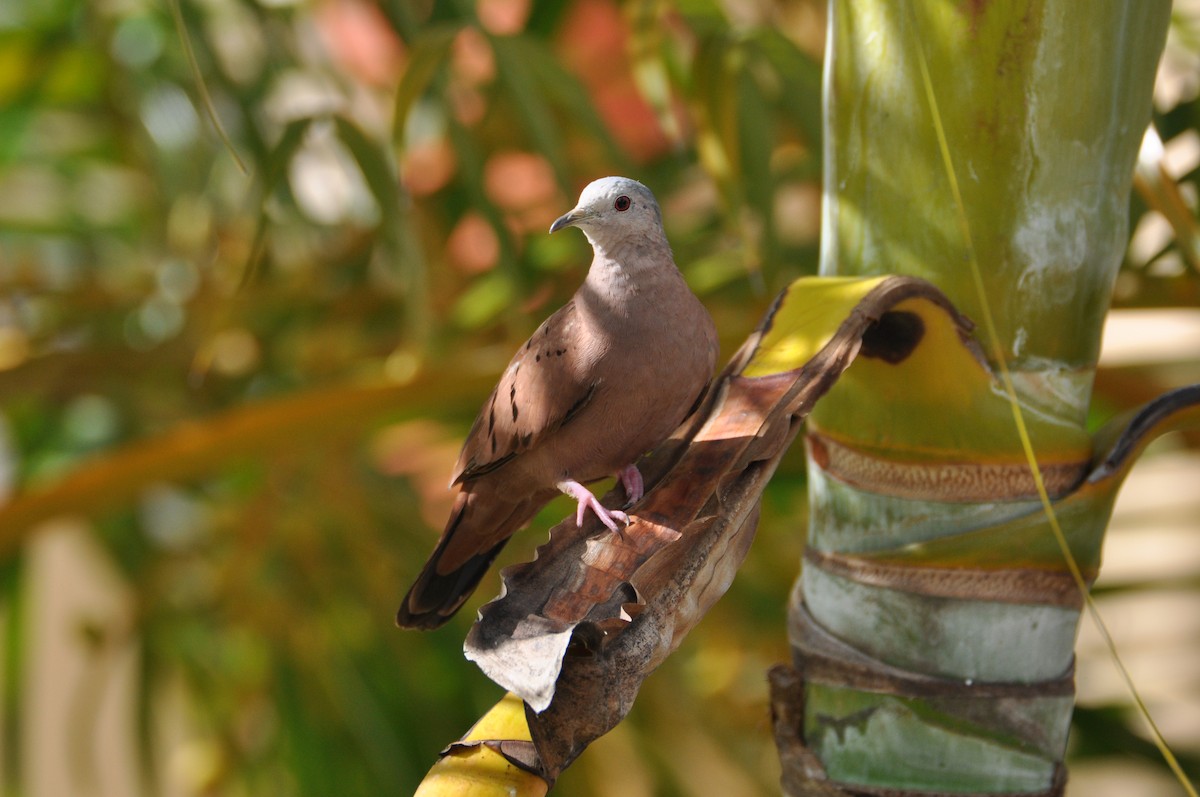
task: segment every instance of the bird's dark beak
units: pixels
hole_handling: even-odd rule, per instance
[[[576,208],[561,216],[555,220],[549,228],[549,232],[552,233],[569,226],[573,226],[587,216],[586,212]]]

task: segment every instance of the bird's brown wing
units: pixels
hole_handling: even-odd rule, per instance
[[[548,434],[568,423],[591,400],[599,381],[586,375],[593,370],[587,360],[596,355],[573,300],[549,317],[517,352],[475,421],[467,437],[452,476],[451,485],[466,482],[492,471],[537,445]]]

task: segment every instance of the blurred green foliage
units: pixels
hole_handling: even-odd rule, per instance
[[[477,405],[519,341],[574,291],[589,258],[583,237],[544,234],[590,179],[621,172],[650,184],[663,205],[678,262],[717,320],[727,357],[785,283],[815,270],[820,198],[820,56],[825,4],[817,0],[736,3],[501,0],[311,0],[9,0],[0,7],[0,498],[40,523],[66,508],[80,516],[130,592],[129,615],[80,617],[79,647],[137,649],[137,741],[146,792],[157,793],[167,781],[193,794],[364,795],[410,793],[438,752],[496,700],[500,691],[461,657],[461,640],[495,576],[445,631],[423,635],[392,628],[394,604],[432,546],[448,503],[445,479]],[[803,541],[803,460],[798,450],[785,462],[765,499],[759,540],[734,587],[682,650],[648,683],[631,718],[563,777],[562,794],[774,794],[777,774],[766,706],[765,668],[788,657],[783,610]],[[26,523],[0,526],[4,550],[4,776],[8,792],[22,792],[22,692],[28,672]],[[1195,273],[1160,267],[1171,246],[1132,266],[1124,301],[1196,294]],[[500,562],[525,560],[566,508],[553,504]],[[1164,118],[1173,137],[1198,124],[1193,97]],[[185,732],[163,736],[162,714],[180,716]],[[95,748],[84,721],[80,750]]]
[[[424,636],[392,628],[394,604],[426,555],[445,516],[447,473],[479,401],[521,338],[575,289],[589,258],[583,238],[544,233],[586,182],[605,173],[627,173],[652,185],[666,208],[678,259],[721,323],[728,351],[753,325],[779,286],[814,268],[818,205],[820,3],[794,3],[735,19],[715,4],[327,2],[13,2],[0,13],[0,387],[7,491],[18,494],[3,533],[12,563],[27,520],[81,511],[134,597],[127,638],[105,636],[111,616],[85,618],[100,644],[138,646],[141,755],[148,789],[181,779],[196,793],[367,794],[410,792],[443,745],[460,735],[499,692],[460,656],[470,609],[445,631]],[[711,640],[671,664],[630,729],[645,787],[657,793],[689,793],[690,768],[667,741],[682,726],[719,752],[713,765],[755,790],[772,788],[771,771],[752,774],[771,749],[763,707],[766,665],[786,655],[782,607],[800,537],[785,532],[774,555],[751,564],[739,595],[709,623]],[[799,462],[795,459],[770,502],[773,518],[799,516]],[[564,508],[552,506],[504,561],[526,558]],[[582,766],[564,793],[604,793],[604,768]],[[6,733],[9,785],[22,784],[20,738]],[[155,715],[185,713],[184,738],[166,743]],[[10,661],[22,663],[27,637],[14,625],[7,637]],[[163,697],[164,688],[181,682],[185,709]],[[8,670],[10,699],[29,674]],[[207,764],[178,768],[179,748]],[[10,727],[20,727],[20,705],[6,701]]]

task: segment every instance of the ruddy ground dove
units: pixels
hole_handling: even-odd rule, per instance
[[[645,491],[635,460],[664,440],[697,404],[712,376],[719,344],[710,315],[689,289],[674,262],[656,200],[644,185],[628,178],[608,177],[593,182],[582,191],[577,207],[553,222],[550,233],[572,226],[581,228],[595,252],[587,277],[570,301],[546,320],[514,356],[470,430],[451,479],[460,490],[438,544],[398,610],[397,625],[431,630],[445,623],[467,599],[507,540],[559,492],[577,500],[576,522],[580,525],[589,509],[613,532],[630,521],[623,511],[604,508],[584,484],[616,474],[631,506]]]

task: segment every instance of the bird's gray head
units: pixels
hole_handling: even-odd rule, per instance
[[[665,238],[662,228],[662,216],[656,200],[648,188],[639,182],[625,177],[605,177],[592,182],[582,192],[576,207],[556,220],[549,229],[552,233],[569,226],[579,227],[596,247],[635,237]]]

